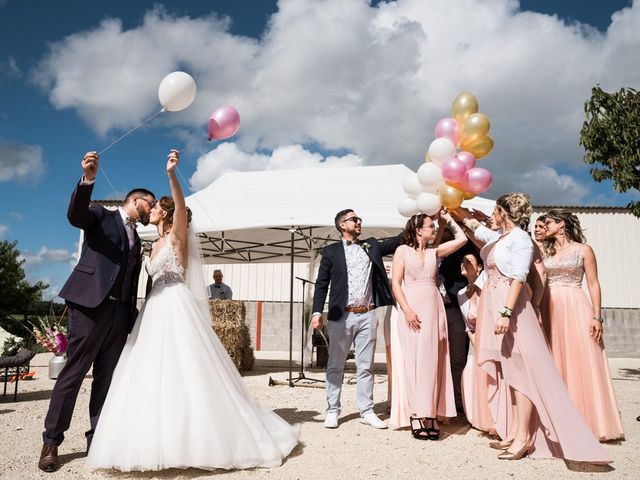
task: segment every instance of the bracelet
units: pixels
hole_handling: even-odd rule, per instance
[[[597,322],[603,323],[604,319],[603,317],[595,317],[594,315],[593,320],[599,321]]]
[[[512,315],[512,309],[509,308],[505,306],[502,309],[498,310],[498,314],[499,313],[501,317],[510,318]]]

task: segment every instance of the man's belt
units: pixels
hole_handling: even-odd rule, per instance
[[[345,312],[360,314],[368,312],[375,309],[375,305],[371,305],[367,306],[349,306],[345,307]]]

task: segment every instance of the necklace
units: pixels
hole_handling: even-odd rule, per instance
[[[573,245],[574,242],[572,241],[570,242],[568,242],[565,246],[561,247],[556,247],[556,252],[562,251],[566,249],[572,245]]]

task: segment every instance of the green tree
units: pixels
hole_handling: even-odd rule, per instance
[[[593,166],[590,170],[592,178],[597,182],[611,180],[616,191],[620,193],[633,189],[640,190],[640,94],[632,88],[624,88],[616,93],[609,93],[602,90],[598,84],[592,90],[591,98],[585,103],[586,119],[580,133],[580,143],[585,149],[584,161]],[[633,214],[640,217],[640,200],[627,204]]]
[[[23,267],[24,259],[20,259],[20,253],[16,248],[17,241],[0,241],[0,326],[8,332],[19,337],[28,337],[31,331],[28,321],[36,314],[42,300],[42,291],[48,287],[40,281],[32,285],[26,280]]]

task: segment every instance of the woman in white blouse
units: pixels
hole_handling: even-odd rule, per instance
[[[517,460],[528,454],[536,458],[558,458],[596,463],[608,463],[612,460],[595,438],[573,405],[552,358],[532,304],[523,287],[528,275],[534,252],[532,240],[525,231],[532,211],[528,196],[520,193],[512,193],[498,197],[491,221],[491,230],[463,212],[463,222],[484,245],[481,252],[487,275],[478,309],[479,328],[476,341],[476,359],[481,368],[494,380],[493,385],[507,384],[516,407],[511,438],[502,438],[504,451],[497,457],[502,460]],[[505,424],[511,409],[499,408],[505,401],[499,397],[501,390],[492,389],[490,384],[488,399],[489,407],[496,424]]]

